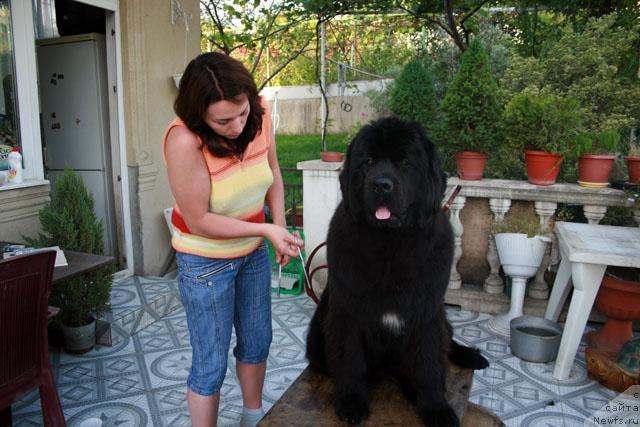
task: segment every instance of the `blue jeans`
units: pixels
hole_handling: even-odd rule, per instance
[[[216,259],[181,253],[176,254],[178,269],[179,288],[182,302],[185,308],[192,349],[192,364],[187,384],[192,391],[204,396],[213,395],[219,391],[223,383],[226,371],[232,328],[235,327],[237,341],[233,352],[236,359],[243,363],[254,364],[261,363],[267,359],[272,336],[271,313],[271,267],[268,257],[266,243],[263,242],[253,253],[242,257],[229,259]]]

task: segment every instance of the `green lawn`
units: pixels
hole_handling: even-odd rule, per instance
[[[288,168],[296,168],[297,162],[306,160],[319,159],[321,148],[321,135],[276,135],[277,148],[280,167],[283,169]],[[327,151],[333,151],[346,152],[347,145],[344,142],[346,135],[345,133],[327,135]],[[302,184],[302,177],[300,171],[292,172],[283,170],[283,179],[286,184]]]

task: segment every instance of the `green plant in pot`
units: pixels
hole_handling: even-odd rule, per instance
[[[409,120],[416,121],[421,124],[428,134],[433,137],[438,122],[437,105],[433,78],[430,71],[424,67],[419,60],[414,59],[406,64],[396,79],[392,87],[388,106],[391,112],[397,116]]]
[[[600,188],[607,187],[609,183],[609,179],[618,147],[621,138],[619,132],[612,130],[604,130],[596,132],[584,132],[577,136],[578,150],[580,154],[578,166],[578,170],[579,174],[578,183],[582,186],[594,188]]]
[[[575,151],[576,138],[580,130],[582,122],[582,115],[580,106],[577,100],[537,90],[533,88],[528,88],[512,98],[506,106],[503,117],[505,136],[505,143],[514,154],[519,156],[524,151],[528,182],[537,185],[550,185],[555,183],[560,170],[560,166],[565,155]]]
[[[489,322],[489,327],[496,333],[507,336],[510,334],[510,322],[515,318],[523,315],[523,306],[527,279],[534,276],[542,261],[547,244],[552,240],[546,236],[547,230],[542,229],[540,221],[532,210],[510,215],[503,220],[497,221],[492,225],[492,232],[494,236],[498,254],[504,273],[511,277],[512,286],[511,293],[511,303],[509,311],[504,314],[494,316]]]
[[[444,121],[444,128],[443,135],[447,145],[442,147],[442,153],[444,157],[449,156],[454,153],[458,167],[458,173],[462,179],[473,180],[481,179],[487,155],[500,139],[499,133],[502,110],[498,94],[498,87],[493,75],[488,58],[480,41],[474,38],[462,57],[460,68],[446,92],[441,104],[441,109]],[[469,158],[480,167],[470,172],[466,171],[464,165]]]
[[[104,248],[103,239],[103,225],[96,217],[94,210],[94,200],[87,190],[81,178],[68,168],[56,182],[56,187],[49,204],[40,210],[39,214],[42,230],[36,239],[26,239],[30,244],[36,246],[58,246],[62,249],[103,255]],[[110,301],[113,267],[109,266],[79,276],[55,285],[52,289],[49,303],[61,309],[59,317],[62,324],[66,350],[72,353],[82,353],[90,350],[95,344],[95,319],[110,310]]]

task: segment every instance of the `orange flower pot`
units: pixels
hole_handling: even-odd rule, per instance
[[[582,186],[596,188],[603,188],[608,186],[609,182],[609,178],[613,165],[615,159],[615,155],[607,154],[598,155],[592,154],[582,154],[579,159],[579,163],[578,167],[579,177],[578,184]]]
[[[343,161],[344,155],[344,154],[340,152],[328,151],[324,151],[320,153],[320,157],[322,161],[327,162],[339,162]]]
[[[627,162],[629,178],[629,182],[636,184],[640,183],[640,156],[628,156],[624,158],[628,161]]]
[[[562,158],[560,155],[543,151],[535,150],[525,150],[525,157],[527,176],[528,182],[535,185],[551,185],[555,183],[560,170],[560,166],[562,162]]]
[[[469,151],[463,151],[455,154],[455,159],[459,177],[464,180],[481,180],[482,178],[487,159],[486,155],[482,153]]]
[[[589,346],[610,356],[616,358],[623,344],[633,338],[632,325],[633,320],[640,320],[640,282],[625,280],[610,276],[604,276],[595,303],[597,309],[603,314],[607,316],[607,321],[601,330],[588,335],[588,342]]]

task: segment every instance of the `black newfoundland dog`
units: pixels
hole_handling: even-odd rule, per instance
[[[418,124],[394,118],[382,118],[363,127],[350,144],[340,179],[342,199],[332,218],[327,239],[328,283],[311,323],[307,343],[307,356],[312,367],[331,376],[336,386],[335,412],[339,418],[350,423],[359,423],[369,416],[367,383],[381,374],[390,374],[396,378],[409,399],[415,402],[421,419],[429,426],[459,426],[457,417],[445,398],[445,376],[449,359],[462,367],[481,369],[489,365],[476,349],[460,345],[452,340],[452,330],[445,316],[443,301],[449,279],[453,254],[453,235],[448,219],[440,208],[446,185],[446,180],[434,147]]]

